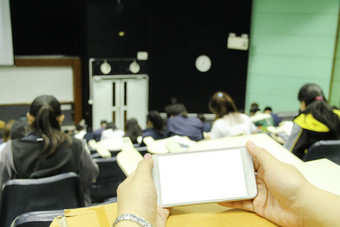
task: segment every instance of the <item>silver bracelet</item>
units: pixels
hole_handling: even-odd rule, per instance
[[[144,227],[152,227],[152,225],[147,221],[141,217],[137,215],[133,214],[123,214],[118,217],[117,218],[113,224],[112,227],[116,225],[115,224],[119,222],[119,221],[126,220],[132,221],[137,223]]]

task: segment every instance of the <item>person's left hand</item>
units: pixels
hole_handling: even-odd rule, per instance
[[[170,211],[169,209],[163,209],[157,205],[157,199],[156,190],[153,181],[152,176],[153,160],[151,154],[146,154],[143,159],[139,164],[135,172],[132,173],[125,181],[121,183],[117,190],[117,194],[118,216],[122,214],[134,214],[139,216],[143,218],[147,221],[154,226],[159,227],[164,227],[168,218]]]

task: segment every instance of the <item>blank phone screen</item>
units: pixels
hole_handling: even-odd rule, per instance
[[[241,198],[246,196],[247,192],[244,175],[241,152],[240,148],[232,149],[218,150],[202,152],[186,153],[178,155],[167,155],[158,157],[159,176],[162,204],[187,204],[218,200],[232,198]]]

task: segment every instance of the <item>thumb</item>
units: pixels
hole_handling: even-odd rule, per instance
[[[266,150],[257,146],[256,145],[253,141],[249,140],[246,144],[246,147],[251,156],[257,161],[259,165],[266,169],[267,168],[270,166],[278,164],[279,161],[271,154]]]
[[[139,163],[137,167],[136,174],[140,174],[146,176],[150,176],[151,178],[153,165],[153,160],[152,155],[151,155],[147,153],[147,154],[144,155],[144,159]]]

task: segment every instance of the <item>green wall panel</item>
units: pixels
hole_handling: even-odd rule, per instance
[[[250,48],[245,111],[249,113],[249,107],[252,102],[259,102],[261,109],[268,105],[272,106],[275,112],[296,112],[299,105],[297,99],[297,94],[301,86],[306,83],[316,83],[321,85],[327,97],[330,89],[335,42],[337,31],[339,0],[301,0],[297,1],[289,0],[254,0],[253,4],[252,21],[252,27],[250,37]],[[339,76],[332,78],[337,81],[340,76],[340,63],[337,69]]]

